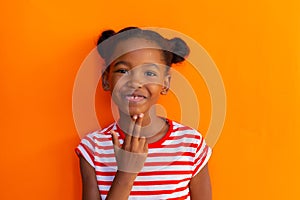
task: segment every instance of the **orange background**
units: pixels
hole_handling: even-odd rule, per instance
[[[300,81],[300,4],[298,0],[274,1],[269,0],[257,1],[220,0],[206,1],[186,0],[181,2],[175,1],[117,1],[103,1],[95,0],[85,1],[39,1],[35,0],[1,1],[0,6],[1,28],[0,46],[1,56],[0,91],[1,133],[0,200],[22,199],[39,200],[67,200],[80,199],[81,183],[78,162],[74,149],[79,142],[79,137],[75,128],[72,115],[72,90],[77,71],[81,63],[93,47],[101,30],[108,28],[119,29],[129,25],[144,26],[155,26],[173,29],[189,35],[200,43],[210,54],[218,66],[223,78],[227,94],[227,117],[222,135],[214,148],[214,152],[209,164],[211,173],[214,200],[240,200],[265,199],[280,200],[284,199],[295,200],[300,199],[299,185],[300,173],[300,127],[299,123]]]

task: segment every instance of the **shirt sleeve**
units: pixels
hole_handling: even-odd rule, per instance
[[[95,154],[95,143],[93,135],[95,134],[88,134],[82,139],[80,143],[75,150],[75,151],[78,156],[82,156],[91,166],[95,168],[94,160]]]
[[[212,153],[212,149],[206,144],[205,139],[201,136],[198,143],[194,160],[193,172],[193,176],[194,176],[200,172],[202,168],[206,165]],[[200,132],[199,134],[201,135]]]

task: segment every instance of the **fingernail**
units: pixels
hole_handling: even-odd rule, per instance
[[[142,113],[140,113],[139,116],[141,118],[145,115]]]
[[[134,115],[133,118],[135,120],[138,118],[137,115]]]

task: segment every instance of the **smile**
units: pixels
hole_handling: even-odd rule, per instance
[[[125,99],[126,98],[129,102],[139,102],[145,99],[146,99],[146,97],[141,95],[126,95]]]

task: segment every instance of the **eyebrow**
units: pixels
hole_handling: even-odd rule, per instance
[[[155,63],[144,63],[141,65],[148,66],[152,66],[156,68],[157,69],[159,69],[159,65]]]
[[[119,65],[131,66],[129,62],[123,61],[119,61],[117,62],[112,66],[115,67]]]
[[[128,62],[124,61],[120,61],[116,62],[113,66],[113,67],[117,67],[119,65],[124,65],[129,67],[133,66]],[[141,66],[152,66],[158,69],[159,69],[159,64],[153,63],[149,63],[147,62],[140,65]]]

